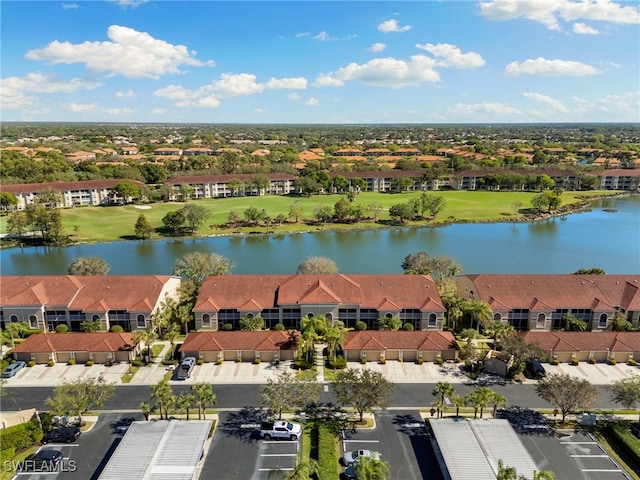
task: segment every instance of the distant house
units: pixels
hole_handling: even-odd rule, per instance
[[[265,328],[272,328],[280,322],[288,329],[299,329],[301,319],[307,316],[322,316],[332,323],[338,319],[348,327],[354,327],[357,321],[364,321],[369,328],[376,328],[380,317],[398,317],[405,323],[409,323],[417,330],[442,330],[445,310],[435,283],[428,275],[348,275],[344,274],[324,275],[241,275],[213,276],[206,279],[201,287],[193,311],[195,316],[196,330],[221,330],[227,322],[237,329],[241,318],[260,316],[265,322]]]
[[[138,154],[139,150],[137,146],[133,145],[126,145],[128,146],[124,146],[120,147],[121,153],[126,156],[134,155]]]
[[[564,170],[539,169],[541,170],[471,170],[455,172],[450,175],[450,185],[453,190],[476,190],[486,187],[481,180],[490,175],[502,175],[504,176],[517,174],[526,177],[531,177],[535,179],[538,175],[547,175],[554,181],[556,186],[567,188],[576,189],[580,187],[581,181],[581,176],[580,172]],[[514,190],[524,190],[526,186],[524,182],[518,186],[509,187]],[[499,189],[499,186],[493,188]]]
[[[594,172],[592,174],[599,178],[600,183],[597,188],[612,190],[625,190],[636,191],[640,190],[640,169],[613,169]]]
[[[103,180],[93,180],[24,184],[17,184],[1,185],[1,191],[12,193],[18,198],[17,210],[23,210],[28,205],[35,202],[39,194],[46,191],[57,191],[60,195],[60,203],[56,206],[65,207],[99,205],[108,205],[118,200],[113,191],[114,186],[123,181],[127,181],[142,187],[145,183],[134,180],[120,179],[107,179]]]
[[[180,194],[180,190],[182,186],[188,186],[193,188],[193,198],[219,198],[235,196],[264,195],[285,195],[295,192],[294,182],[296,177],[290,174],[276,173],[269,173],[267,174],[233,174],[215,175],[181,176],[165,180],[165,184],[173,187],[174,191],[173,199],[178,198]],[[269,183],[266,187],[259,190],[253,183],[256,178],[262,176],[266,177]],[[229,186],[232,181],[240,181],[240,188],[236,191]]]
[[[399,178],[407,178],[411,179],[413,183],[409,190],[426,190],[435,186],[437,190],[437,182],[430,185],[424,177],[423,173],[418,171],[412,171],[393,170],[389,171],[364,171],[342,172],[330,172],[329,174],[333,179],[337,176],[343,176],[348,180],[352,180],[356,178],[360,178],[366,182],[366,186],[365,191],[372,192],[384,192],[391,191],[393,187],[393,180]]]
[[[56,275],[30,276],[2,276],[0,278],[0,325],[4,329],[9,322],[28,322],[31,328],[51,332],[60,324],[64,324],[72,331],[80,331],[82,322],[87,321],[100,321],[103,330],[107,330],[118,324],[126,331],[150,328],[150,316],[161,307],[162,302],[170,298],[177,299],[181,278],[167,275],[124,275],[90,276]]]
[[[276,361],[293,360],[297,352],[299,332],[293,331],[262,331],[229,331],[195,332],[189,333],[179,350],[183,357],[191,356],[206,362],[227,361],[243,361],[250,362],[258,359],[271,362]]]
[[[182,150],[178,148],[174,147],[159,147],[155,149],[154,150],[153,154],[156,156],[178,156],[182,155]]]
[[[543,351],[542,360],[557,360],[561,362],[569,362],[574,359],[580,361],[594,361],[602,363],[613,360],[623,363],[633,359],[640,362],[640,332],[603,332],[596,334],[589,332],[561,331],[545,332],[535,332],[531,331],[523,334],[523,338],[527,343],[537,345]]]
[[[588,330],[595,331],[612,330],[614,316],[620,316],[638,327],[640,320],[640,275],[510,274],[480,274],[457,276],[458,293],[461,297],[479,300],[487,303],[494,313],[494,320],[510,324],[519,330],[543,331],[565,329],[567,325],[564,316],[570,314],[586,322]]]
[[[133,342],[131,333],[127,332],[118,333],[108,332],[98,333],[44,333],[31,335],[24,341],[12,349],[10,353],[15,360],[21,360],[26,362],[34,361],[38,364],[45,364],[52,360],[57,363],[66,363],[72,359],[81,364],[90,360],[96,363],[121,362],[131,362],[139,352],[139,347]]]

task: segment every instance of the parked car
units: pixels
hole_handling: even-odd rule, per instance
[[[77,427],[60,427],[46,432],[43,438],[43,443],[50,443],[54,442],[59,443],[63,442],[66,443],[72,443],[77,440],[81,433],[80,429]]]
[[[114,426],[114,432],[119,434],[123,434],[126,433],[134,421],[134,419],[130,418],[125,418],[117,422]]]
[[[196,365],[196,361],[195,357],[187,357],[183,359],[178,368],[175,372],[175,375],[178,380],[184,380],[190,377],[191,374]]]
[[[348,466],[344,471],[344,478],[347,480],[357,480],[356,470],[356,466]]]
[[[297,440],[301,435],[301,426],[300,424],[284,421],[274,421],[272,422],[262,422],[260,429],[260,436],[266,440],[273,438],[278,438],[292,440]]]
[[[343,458],[344,465],[349,466],[355,465],[360,457],[367,457],[372,458],[376,460],[381,460],[381,454],[378,452],[370,450],[357,450],[353,451],[345,452]]]
[[[22,361],[17,361],[12,363],[8,366],[6,368],[2,373],[2,378],[10,378],[16,375],[18,371],[19,371],[26,366],[26,362]]]
[[[537,379],[544,378],[546,375],[546,371],[544,367],[540,361],[531,359],[526,362],[526,370],[530,376]]]
[[[63,457],[62,452],[55,450],[41,450],[29,456],[18,466],[18,472],[50,472],[55,471],[58,466],[62,461]]]
[[[640,438],[640,422],[636,422],[631,425],[631,431],[636,437]]]

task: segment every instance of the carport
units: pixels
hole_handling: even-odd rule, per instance
[[[430,426],[433,432],[432,443],[445,480],[488,480],[497,479],[499,459],[503,462],[504,466],[515,467],[519,476],[532,480],[534,471],[539,469],[508,421],[501,419],[482,419],[444,418],[430,421]]]

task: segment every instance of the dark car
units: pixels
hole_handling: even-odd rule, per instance
[[[631,431],[636,437],[640,438],[640,422],[636,422],[631,425]]]
[[[62,452],[55,450],[41,450],[36,453],[28,456],[18,467],[18,472],[49,472],[56,471],[63,458]]]
[[[354,466],[348,466],[344,471],[344,478],[347,480],[356,480],[357,478],[356,471],[356,467]]]
[[[532,377],[538,379],[546,377],[546,371],[544,367],[540,361],[531,359],[526,362],[526,370],[528,374]]]
[[[62,442],[67,443],[71,443],[77,440],[81,433],[79,428],[75,427],[63,427],[46,432],[43,438],[43,443],[49,443],[53,442],[60,443]]]

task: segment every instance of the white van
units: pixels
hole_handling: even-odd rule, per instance
[[[187,357],[182,360],[176,372],[176,378],[179,380],[184,380],[189,378],[196,364],[196,360],[195,357]]]

